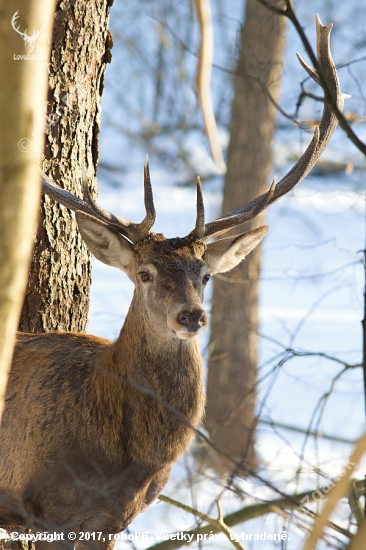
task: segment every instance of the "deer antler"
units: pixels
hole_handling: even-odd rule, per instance
[[[319,127],[315,129],[311,142],[300,159],[284,177],[276,185],[274,180],[268,192],[258,197],[249,203],[205,225],[201,239],[206,242],[212,238],[254,218],[271,204],[277,201],[304,179],[316,162],[326,147],[337,125],[337,119],[325,102]],[[330,50],[330,33],[333,25],[323,26],[317,14],[316,21],[317,45],[317,56],[324,75],[328,82],[339,111],[343,109],[344,98],[341,92],[336,69]],[[311,77],[319,84],[319,79],[317,73],[303,61],[297,53],[298,60]],[[195,240],[197,232],[196,227],[186,238]]]
[[[207,241],[214,237],[248,221],[255,218],[262,211],[286,194],[305,178],[326,147],[337,125],[337,119],[325,102],[319,127],[315,129],[313,137],[308,147],[299,160],[276,186],[275,178],[268,191],[249,203],[209,223],[204,224],[204,207],[200,179],[197,177],[197,215],[195,228],[185,239]],[[146,215],[142,223],[135,223],[115,215],[103,209],[94,202],[89,193],[87,175],[83,173],[84,200],[78,198],[60,188],[42,172],[42,191],[73,211],[80,210],[89,214],[106,223],[118,232],[130,239],[135,244],[148,236],[156,218],[149,172],[148,158],[146,157],[144,169],[144,196]],[[317,55],[320,66],[327,80],[339,111],[343,109],[344,98],[341,92],[337,74],[330,50],[330,33],[333,25],[323,26],[318,15],[316,21],[317,43]],[[320,82],[318,74],[297,55],[301,64],[316,83]],[[12,17],[15,22],[17,13]]]
[[[150,230],[154,223],[156,217],[149,171],[148,157],[146,156],[144,168],[144,198],[146,213],[144,220],[140,223],[135,223],[115,215],[97,205],[91,196],[88,187],[88,180],[86,170],[83,169],[83,200],[60,188],[45,174],[41,172],[42,182],[42,192],[46,194],[64,206],[73,211],[82,211],[108,224],[109,226],[125,236],[134,243],[136,243],[146,238],[149,234]]]

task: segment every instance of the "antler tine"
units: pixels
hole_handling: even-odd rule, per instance
[[[205,233],[205,225],[204,220],[205,216],[204,211],[204,204],[200,176],[197,176],[197,196],[196,207],[197,211],[195,229],[190,233],[189,237],[200,240],[204,237]]]
[[[202,239],[205,234],[205,222],[204,203],[202,191],[202,187],[201,183],[200,176],[197,176],[197,202],[196,206],[197,210],[195,230],[196,236],[197,234],[197,239]]]
[[[106,223],[115,229],[120,233],[126,236],[132,240],[134,236],[133,230],[131,233],[131,228],[133,229],[134,224],[127,219],[119,217],[113,214],[99,206],[92,198],[89,189],[88,181],[88,177],[85,165],[83,164],[82,169],[83,197],[85,202],[89,207],[89,213],[98,219]]]
[[[305,70],[308,74],[317,84],[321,86],[320,80],[318,75],[316,71],[305,62],[300,55],[301,54],[296,53],[297,58],[300,63]]]
[[[205,237],[204,208],[204,204],[200,176],[197,176],[197,201],[196,205],[197,211],[195,228],[184,238],[191,240],[201,240]]]
[[[57,186],[45,173],[41,172],[42,184],[42,192],[46,194],[64,206],[73,211],[82,211],[104,222],[113,229],[130,239],[133,243],[137,243],[147,237],[152,226],[155,220],[155,211],[152,199],[152,194],[150,180],[148,176],[148,183],[145,177],[145,203],[147,214],[142,223],[134,223],[127,219],[119,217],[102,208],[94,202],[90,194],[88,186],[88,176],[84,165],[83,167],[83,192],[84,200],[77,197]]]
[[[156,213],[153,200],[153,195],[150,176],[148,155],[146,155],[144,166],[144,200],[146,215],[144,219],[138,226],[140,230],[145,237],[149,234],[151,227],[154,225],[156,217]]]
[[[83,166],[83,187],[84,199],[93,210],[95,216],[109,224],[126,236],[134,243],[138,242],[144,239],[149,235],[151,227],[155,224],[156,214],[153,201],[153,196],[149,171],[148,156],[146,155],[144,170],[144,202],[146,211],[146,215],[144,219],[141,223],[135,223],[123,218],[118,217],[103,209],[93,201],[88,188],[88,183],[85,169]]]
[[[273,182],[269,191],[242,207],[223,216],[216,220],[205,225],[205,232],[203,240],[206,241],[236,226],[244,223],[254,218],[271,204],[278,200],[304,179],[316,162],[326,147],[337,125],[337,119],[325,102],[319,127],[315,129],[313,137],[305,152],[299,160],[277,185]],[[343,96],[341,92],[337,73],[330,50],[330,33],[333,25],[323,26],[318,15],[316,21],[317,43],[317,57],[323,73],[327,80],[338,109],[343,110]],[[300,62],[311,77],[319,84],[320,80],[318,74],[298,56]]]

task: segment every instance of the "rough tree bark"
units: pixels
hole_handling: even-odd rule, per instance
[[[258,319],[258,282],[260,267],[260,247],[258,247],[237,268],[225,276],[215,278],[212,307],[212,328],[207,389],[208,399],[205,424],[213,440],[232,456],[252,466],[256,464],[254,445],[257,355],[258,341],[257,335]],[[241,36],[241,51],[238,63],[238,74],[235,78],[227,172],[223,200],[223,213],[227,213],[250,201],[267,189],[271,164],[271,145],[275,124],[276,111],[266,91],[276,98],[279,92],[282,54],[284,46],[285,18],[271,13],[256,0],[248,0],[246,4],[245,20]],[[230,463],[214,458],[213,466],[221,472],[231,470]],[[263,224],[264,218],[263,213],[243,229],[248,230]]]
[[[98,139],[100,127],[101,101],[106,63],[110,61],[111,37],[108,30],[109,9],[114,0],[99,0],[91,2],[80,0],[57,0],[49,74],[49,88],[46,121],[46,141],[43,168],[46,173],[65,189],[82,196],[81,167],[85,163],[89,170],[89,175],[96,172],[98,157]],[[74,215],[47,197],[42,197],[40,221],[36,238],[26,297],[24,302],[19,329],[28,332],[43,332],[53,330],[85,331],[87,323],[91,269],[90,256],[77,230]],[[37,140],[38,136],[34,134],[33,139]]]
[[[38,166],[43,147],[43,140],[28,149],[32,132],[42,123],[43,111],[47,88],[47,60],[49,56],[54,2],[45,0],[19,0],[16,5],[17,11],[12,3],[2,1],[0,8],[0,73],[3,77],[0,89],[0,295],[0,419],[2,414],[5,391],[17,326],[24,294],[32,244],[32,234],[35,228],[40,194]],[[34,60],[24,59],[27,55],[24,31],[27,27],[31,36],[31,29],[42,29],[42,24],[46,25],[33,44],[34,54],[40,57]]]

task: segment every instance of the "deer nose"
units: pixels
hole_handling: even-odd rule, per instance
[[[197,332],[205,323],[204,315],[205,317],[205,311],[201,309],[199,309],[192,311],[181,311],[178,316],[178,323],[182,325],[183,327],[187,327],[188,332]]]

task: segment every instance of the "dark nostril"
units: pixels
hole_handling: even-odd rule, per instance
[[[183,311],[178,315],[178,321],[182,326],[187,327],[193,332],[197,331],[199,327],[203,326],[204,322],[203,318],[205,314],[204,310],[196,310],[191,312]]]
[[[202,319],[204,316],[204,314],[205,312],[201,310],[197,310],[191,314],[191,323],[197,324],[198,326],[202,326],[203,324]]]
[[[191,320],[191,317],[190,313],[186,312],[183,311],[182,313],[181,311],[178,317],[178,322],[183,326],[188,326]]]

